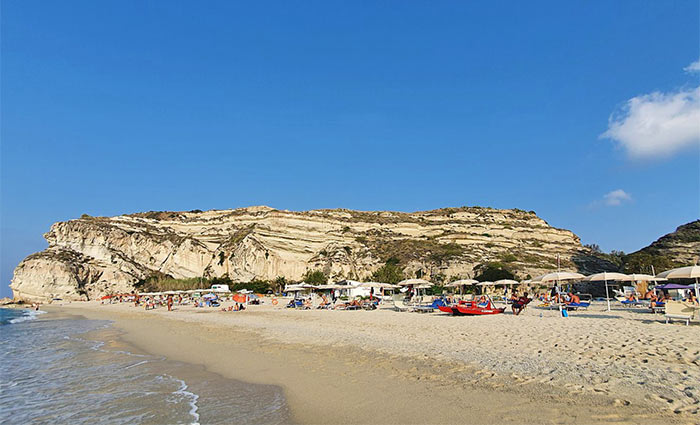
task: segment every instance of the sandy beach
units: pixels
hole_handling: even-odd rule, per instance
[[[203,365],[208,371],[247,382],[277,385],[283,388],[295,422],[306,423],[696,423],[700,420],[700,327],[664,324],[662,317],[634,310],[603,311],[602,304],[561,319],[556,312],[531,307],[518,317],[508,314],[479,317],[454,317],[442,314],[398,313],[387,308],[371,311],[288,310],[268,305],[252,306],[240,313],[183,306],[170,313],[164,308],[148,311],[126,304],[103,305],[93,302],[48,306],[47,311],[60,311],[90,318],[112,320],[125,341],[151,353],[192,364]]]

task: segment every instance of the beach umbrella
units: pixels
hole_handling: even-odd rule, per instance
[[[531,282],[558,282],[570,280],[579,280],[585,278],[585,276],[579,273],[573,272],[552,272],[545,274],[541,275],[532,279]]]
[[[314,289],[321,290],[326,290],[341,289],[345,287],[345,286],[340,285],[336,284],[328,284],[324,285],[319,285]]]
[[[608,285],[607,281],[620,281],[624,280],[628,278],[628,276],[624,274],[615,272],[603,272],[591,275],[585,278],[586,281],[604,281],[605,285],[606,292],[607,310],[610,311],[610,301]]]
[[[449,283],[444,286],[449,287],[459,287],[460,289],[460,296],[463,292],[463,286],[469,285],[473,285],[478,283],[478,281],[473,279],[461,279]]]
[[[626,282],[632,282],[633,284],[637,284],[641,282],[652,282],[665,281],[668,279],[662,278],[658,278],[652,275],[646,274],[636,274],[628,274],[625,279],[621,279],[621,281]],[[649,288],[645,286],[641,292],[647,293],[646,292]],[[637,286],[635,290],[639,290],[639,286]]]
[[[418,289],[418,286],[423,285],[427,285],[431,286],[434,285],[430,282],[426,280],[422,279],[407,279],[397,283],[399,286],[403,286],[406,287],[410,286],[414,288],[414,289]]]
[[[676,279],[694,279],[695,281],[694,286],[696,298],[700,299],[700,266],[694,265],[695,266],[690,266],[678,268],[666,271],[661,273],[656,276],[657,278]]]
[[[620,281],[629,281],[633,282],[650,281],[665,281],[669,279],[656,277],[655,276],[647,274],[628,274],[624,279],[620,279]]]
[[[494,282],[495,285],[507,285],[509,286],[521,284],[519,282],[511,279],[502,279]]]
[[[432,285],[429,281],[422,279],[407,279],[399,282],[398,283],[399,286],[412,286],[428,284],[428,285]]]
[[[457,287],[467,285],[471,285],[476,284],[479,282],[477,280],[471,279],[461,279],[449,283],[444,286],[449,287]]]
[[[511,286],[511,290],[513,285],[517,285],[521,284],[517,281],[510,279],[501,279],[494,282],[495,285]],[[507,295],[507,287],[504,291],[504,300]]]
[[[490,286],[495,286],[495,283],[490,281],[484,281],[476,284],[476,286],[482,287],[481,291],[479,292],[483,294],[485,290],[484,291],[483,287]]]
[[[363,282],[365,283],[360,283],[356,285],[353,286],[356,288],[379,288],[396,287],[398,286],[387,284],[388,283],[372,282]]]

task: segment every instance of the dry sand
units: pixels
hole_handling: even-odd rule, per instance
[[[244,312],[222,312],[217,309],[195,309],[186,305],[170,313],[165,308],[149,311],[126,304],[104,305],[93,302],[66,304],[60,310],[94,318],[114,320],[124,339],[145,351],[204,367],[227,378],[281,386],[285,391],[294,419],[301,423],[578,423],[700,423],[700,325],[663,324],[662,317],[635,310],[604,312],[601,304],[563,319],[556,312],[529,307],[518,317],[508,314],[477,317],[453,317],[442,314],[397,313],[388,309],[365,311],[288,310],[267,305],[251,306]]]

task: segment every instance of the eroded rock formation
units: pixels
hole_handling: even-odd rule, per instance
[[[592,271],[605,267],[582,247],[579,238],[570,231],[551,227],[533,212],[472,207],[450,208],[414,213],[388,212],[365,212],[339,209],[295,212],[262,207],[251,207],[233,210],[178,212],[153,212],[113,217],[88,217],[56,223],[45,236],[50,248],[25,258],[16,268],[11,286],[15,298],[31,301],[45,301],[54,297],[65,299],[94,298],[103,294],[133,290],[135,283],[154,275],[166,275],[176,278],[229,276],[235,281],[284,277],[291,280],[300,279],[307,270],[321,269],[332,279],[349,278],[364,279],[391,257],[398,258],[407,275],[466,277],[472,275],[474,266],[489,261],[506,262],[523,277],[555,269],[559,255],[562,269]]]

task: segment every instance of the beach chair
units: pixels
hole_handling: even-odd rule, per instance
[[[657,302],[655,303],[650,303],[649,306],[651,310],[651,312],[655,314],[658,313],[665,313],[665,309],[666,303]],[[662,305],[657,305],[660,304]]]
[[[590,306],[590,302],[586,302],[582,301],[578,303],[573,303],[563,304],[563,307],[570,311],[575,311],[579,309],[588,310],[586,309]]]
[[[404,296],[401,294],[397,294],[392,297],[393,306],[396,311],[409,311],[412,307],[405,304],[404,300]]]
[[[691,319],[692,320],[697,310],[695,307],[688,303],[677,301],[666,301],[665,315],[666,323],[672,322],[673,318],[674,319],[684,320],[688,326]]]

